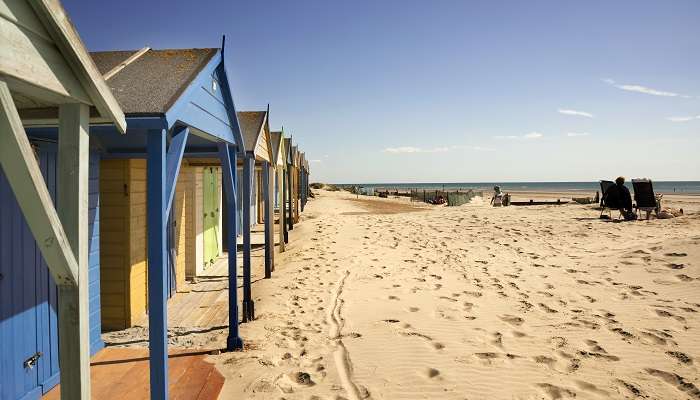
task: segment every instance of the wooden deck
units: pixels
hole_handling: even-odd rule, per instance
[[[148,349],[131,348],[106,348],[94,356],[91,363],[92,398],[102,400],[120,399],[127,400],[148,400],[150,395],[149,382]],[[171,351],[169,358],[169,381],[170,399],[192,400],[197,399],[204,400],[217,399],[224,382],[224,378],[216,369],[214,365],[205,361],[206,352],[189,352],[185,350]],[[43,400],[60,400],[60,385],[44,395]]]

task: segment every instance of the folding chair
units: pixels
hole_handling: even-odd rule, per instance
[[[643,178],[645,179],[632,179],[632,183],[634,191],[634,197],[636,204],[635,208],[639,211],[645,211],[647,220],[649,219],[652,211],[657,215],[661,209],[661,203],[663,195],[655,195],[653,188],[652,181],[649,179]]]

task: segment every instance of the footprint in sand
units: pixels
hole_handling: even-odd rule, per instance
[[[672,357],[677,360],[683,364],[689,365],[693,364],[693,358],[682,352],[674,351],[667,351],[666,354]]]
[[[506,314],[499,317],[501,320],[514,326],[519,326],[523,324],[524,323],[524,319],[523,318],[507,314]]]
[[[671,385],[680,391],[685,393],[690,397],[688,398],[700,399],[700,389],[696,385],[677,374],[660,370],[650,368],[646,368],[645,371],[652,376],[654,376]]]
[[[408,311],[409,310],[411,312],[418,312],[420,309],[417,307],[409,307]]]
[[[536,386],[540,388],[550,399],[555,400],[569,398],[576,398],[576,392],[570,389],[554,385],[547,383],[537,383]]]

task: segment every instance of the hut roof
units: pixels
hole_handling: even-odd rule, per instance
[[[272,145],[272,149],[275,159],[273,162],[276,164],[282,164],[282,160],[280,159],[282,156],[281,150],[284,143],[283,140],[283,131],[275,131],[270,133]]]
[[[241,131],[245,145],[246,151],[253,152],[255,149],[260,135],[263,131],[263,128],[266,121],[267,113],[266,111],[242,111],[237,113],[238,118]]]
[[[180,49],[148,50],[139,55],[139,51],[116,51],[94,52],[90,53],[99,71],[104,75],[125,63],[124,67],[106,78],[107,83],[122,109],[128,114],[141,114],[145,115],[164,114],[219,50],[214,48],[203,49]],[[129,60],[132,56],[138,56],[133,59]]]

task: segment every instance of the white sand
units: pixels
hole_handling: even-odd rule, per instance
[[[320,191],[292,232],[293,243],[279,261],[273,279],[258,282],[254,287],[258,319],[241,327],[247,351],[211,356],[227,379],[221,398],[288,399],[420,399],[651,398],[671,399],[700,398],[700,330],[700,231],[699,198],[680,198],[692,214],[677,219],[615,224],[597,219],[598,211],[582,205],[493,208],[482,203],[457,207],[422,206],[425,210],[406,212],[410,205],[405,201],[375,199],[357,202],[350,194]]]
[[[493,208],[481,201],[459,207],[412,205],[404,199],[357,198],[347,193],[317,191],[318,197],[310,201],[300,223],[294,227],[288,252],[277,256],[277,268],[271,280],[262,279],[262,260],[256,260],[253,290],[258,320],[241,326],[246,351],[209,356],[227,379],[220,399],[520,399],[611,398],[700,399],[700,246],[700,196],[666,196],[668,206],[683,207],[689,214],[676,219],[616,223],[601,221],[592,206],[575,205]],[[210,306],[226,311],[226,282],[203,281],[172,305],[196,304],[191,318],[174,318],[170,323],[171,347],[224,348],[227,329],[220,321],[209,327],[196,317]],[[105,335],[106,341],[133,346],[146,346],[147,328],[137,328]],[[555,199],[566,195],[525,193],[516,198]]]

